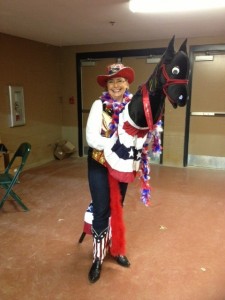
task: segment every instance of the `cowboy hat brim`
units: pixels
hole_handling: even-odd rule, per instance
[[[107,83],[108,80],[112,78],[121,77],[127,79],[129,84],[133,82],[134,80],[134,70],[132,68],[128,67],[124,67],[124,68],[115,73],[108,75],[101,75],[97,76],[97,81],[100,86],[105,87],[106,87]]]

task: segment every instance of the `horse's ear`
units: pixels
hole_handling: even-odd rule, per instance
[[[175,37],[174,35],[172,39],[171,39],[165,52],[165,59],[169,59],[169,60],[173,58],[174,54],[174,43]]]
[[[187,43],[187,39],[185,39],[185,40],[180,47],[179,51],[182,51],[187,54],[187,49],[186,45]]]
[[[174,46],[175,34],[170,41],[168,45],[168,49],[170,49],[174,51]]]

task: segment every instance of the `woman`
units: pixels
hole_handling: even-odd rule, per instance
[[[93,243],[93,263],[89,272],[88,278],[91,283],[96,282],[100,277],[102,263],[108,248],[110,246],[111,234],[110,218],[112,210],[111,202],[112,198],[110,181],[107,166],[104,157],[104,150],[111,147],[115,142],[117,138],[117,127],[120,114],[133,96],[128,92],[129,84],[133,82],[134,78],[134,72],[132,68],[126,67],[122,64],[113,64],[107,67],[107,73],[104,75],[98,75],[97,80],[98,84],[106,90],[101,97],[93,103],[87,122],[86,133],[87,142],[89,146],[88,157],[88,176],[89,184],[93,205],[93,221],[92,225]],[[121,207],[124,200],[128,183],[119,181],[118,185]],[[119,253],[115,257],[117,263],[124,267],[129,267],[130,263],[124,253]],[[114,230],[114,234],[117,235],[117,230]]]

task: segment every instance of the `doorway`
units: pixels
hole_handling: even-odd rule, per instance
[[[190,96],[190,100],[187,107],[185,145],[186,152],[184,158],[184,165],[220,169],[225,169],[225,87],[224,83],[225,73],[225,45],[208,45],[202,46],[191,47],[190,56],[191,61]]]

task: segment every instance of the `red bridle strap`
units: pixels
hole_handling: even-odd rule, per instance
[[[168,86],[172,85],[173,84],[175,85],[180,84],[188,84],[188,79],[174,79],[169,77],[166,71],[166,68],[164,63],[161,67],[162,69],[162,73],[166,81],[166,82],[163,86],[163,91],[166,96],[170,99],[170,98],[167,93],[167,90]]]

